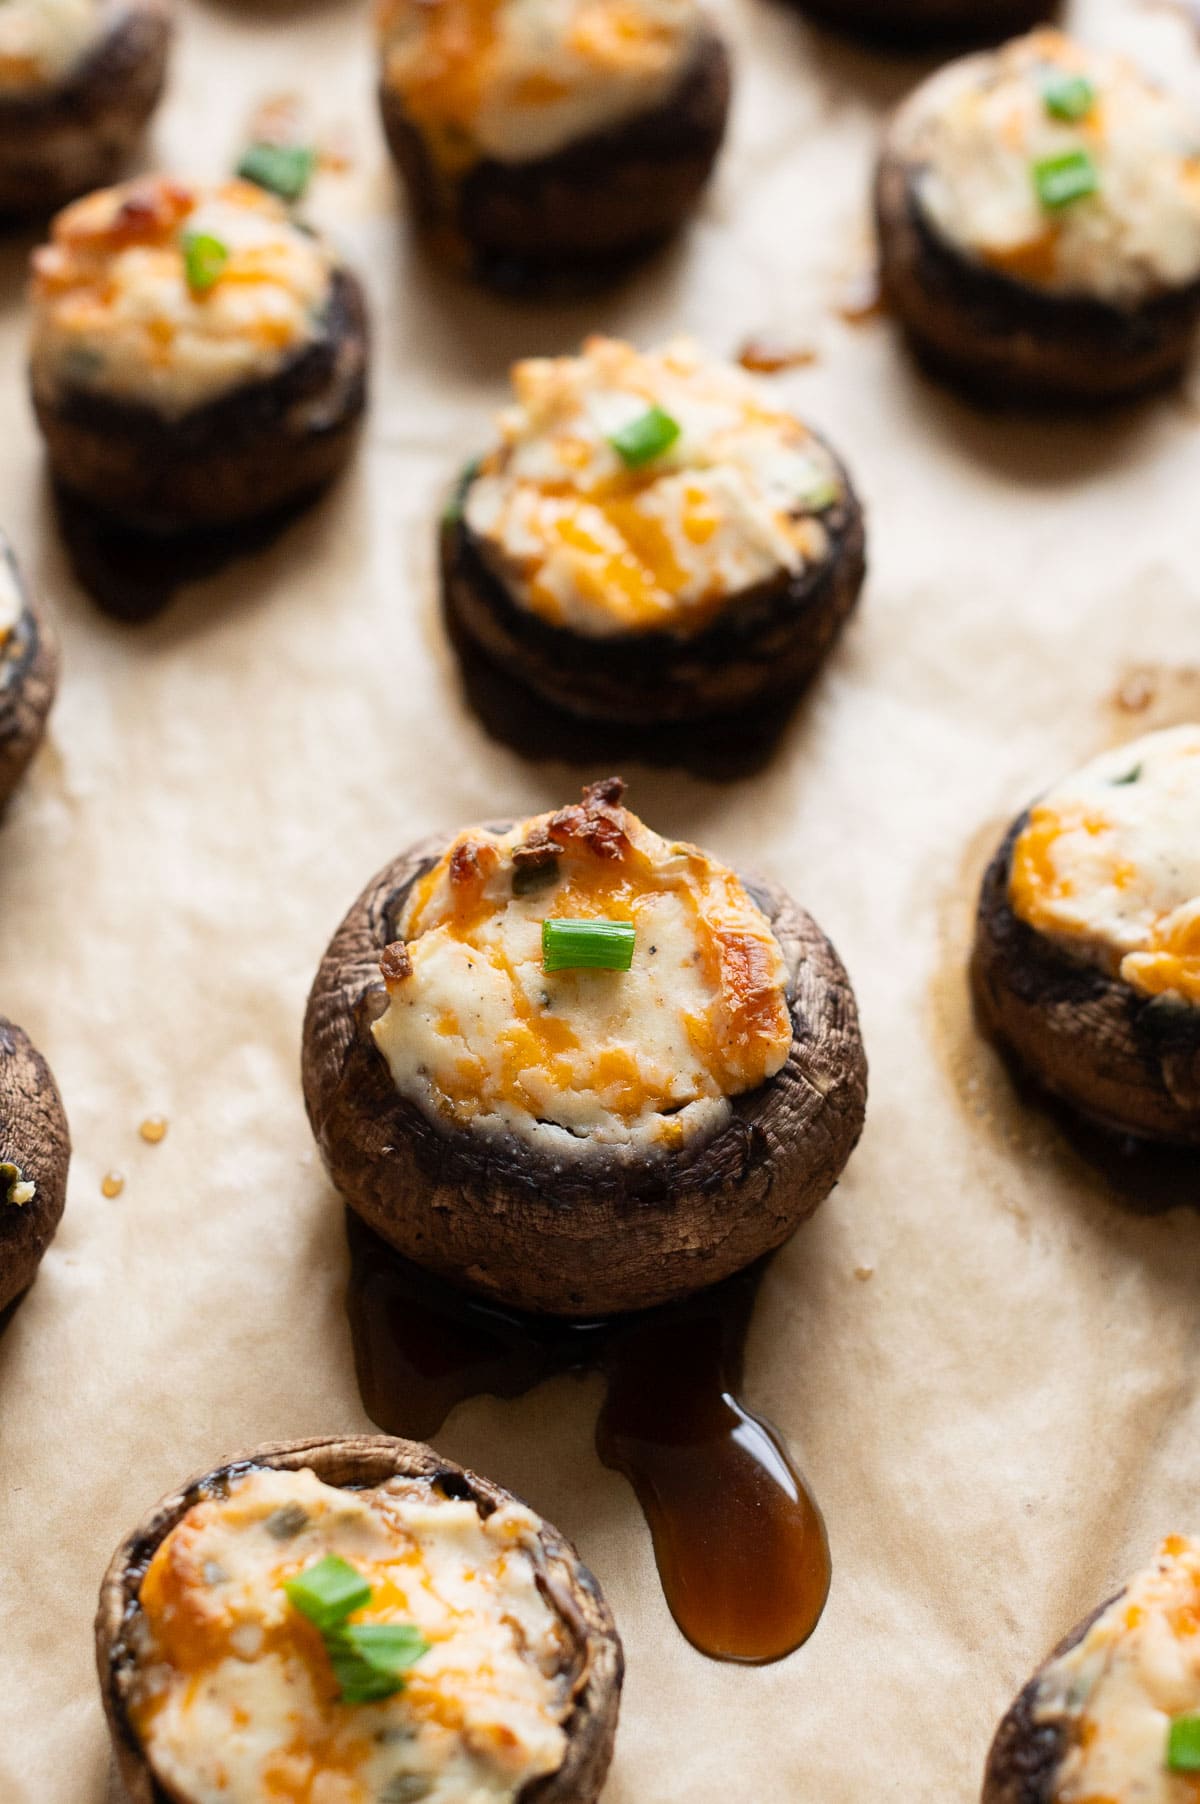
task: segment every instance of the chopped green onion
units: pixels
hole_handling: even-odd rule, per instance
[[[317,158],[315,149],[310,145],[255,142],[248,147],[237,164],[236,175],[289,201],[296,201],[303,195],[315,171]]]
[[[1137,783],[1142,775],[1143,765],[1139,762],[1132,767],[1128,772],[1112,780],[1112,786],[1128,786]]]
[[[809,488],[803,492],[800,498],[805,506],[815,512],[821,512],[830,507],[841,498],[841,484],[833,477],[816,477]]]
[[[627,971],[631,968],[635,943],[635,928],[631,922],[598,919],[580,920],[553,918],[543,921],[543,965],[549,973],[570,969],[601,969]]]
[[[1096,94],[1093,84],[1083,75],[1057,75],[1048,79],[1042,89],[1043,100],[1047,111],[1052,117],[1069,122],[1076,122],[1085,117],[1094,105]]]
[[[427,1651],[430,1645],[413,1624],[373,1623],[349,1626],[326,1637],[326,1646],[343,1702],[359,1703],[383,1700],[404,1688],[404,1673]]]
[[[1166,1758],[1166,1765],[1173,1772],[1200,1772],[1200,1714],[1188,1714],[1174,1718],[1169,1725]]]
[[[372,1587],[350,1564],[335,1555],[329,1555],[286,1582],[283,1587],[291,1603],[323,1633],[341,1629],[349,1615],[367,1604],[372,1596]]]
[[[211,234],[200,232],[186,232],[183,237],[183,250],[187,283],[194,293],[205,293],[211,290],[222,274],[229,259],[229,251],[225,243]]]
[[[627,467],[637,468],[664,454],[680,435],[681,428],[674,419],[657,406],[654,406],[609,436],[609,442]]]
[[[1091,156],[1085,149],[1079,149],[1050,157],[1034,163],[1032,171],[1034,182],[1042,208],[1053,211],[1093,194],[1099,186],[1098,172]]]

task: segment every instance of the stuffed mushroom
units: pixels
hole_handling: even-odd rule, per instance
[[[916,90],[890,127],[877,174],[876,203],[883,285],[887,300],[924,360],[936,370],[1001,400],[1106,401],[1142,391],[1177,374],[1189,355],[1200,310],[1200,116],[1121,57],[1085,48],[1056,30],[1041,30],[990,53],[954,62]]]
[[[562,1536],[509,1493],[415,1442],[361,1436],[268,1445],[195,1480],[161,1501],[119,1547],[102,1586],[96,1629],[99,1679],[118,1764],[132,1804],[259,1804],[267,1798],[324,1799],[330,1804],[594,1804],[611,1757],[623,1670],[620,1641],[596,1582]]]
[[[443,596],[451,627],[508,676],[562,710],[608,722],[650,725],[739,712],[798,691],[826,655],[858,598],[865,570],[862,512],[840,460],[813,431],[768,400],[750,378],[682,341],[645,355],[618,341],[593,337],[579,357],[530,360],[514,368],[515,403],[499,418],[500,442],[464,475],[442,527]]]
[[[617,274],[632,260],[656,247],[679,227],[700,196],[723,138],[730,95],[729,60],[722,39],[695,0],[434,0],[382,0],[378,10],[383,124],[417,222],[451,258],[487,283],[516,288],[569,287]]]
[[[164,86],[172,18],[167,0],[10,0],[0,8],[0,215],[46,212],[116,177],[129,158]]]
[[[21,1029],[0,1016],[0,1312],[29,1288],[63,1214],[70,1150],[69,1130],[60,1097],[49,1067]]]
[[[468,1288],[527,1309],[562,1316],[598,1315],[663,1303],[722,1279],[781,1243],[833,1187],[862,1129],[866,1071],[853,993],[835,951],[810,917],[776,886],[747,881],[698,847],[662,839],[622,805],[619,778],[586,788],[581,803],[523,821],[480,827],[413,846],[369,884],[335,935],[312,988],[304,1030],[304,1084],[309,1117],[334,1185],[371,1226],[410,1259]]]
[[[1200,1545],[1180,1535],[1166,1538],[1153,1565],[1130,1580],[1122,1591],[1076,1628],[1033,1676],[1001,1722],[987,1764],[981,1804],[1188,1804],[1196,1797],[1200,1760],[1200,1648],[1195,1631],[1200,1620]]]
[[[55,696],[58,677],[58,656],[56,643],[39,605],[34,601],[8,542],[0,533],[0,812],[6,806],[43,738],[47,717]]]
[[[34,404],[55,479],[66,493],[120,524],[158,534],[237,524],[309,497],[334,477],[350,456],[365,403],[367,351],[365,304],[360,285],[325,240],[296,223],[278,199],[246,181],[207,188],[153,177],[89,195],[60,214],[33,264],[31,373]]]
[[[979,905],[973,966],[974,987],[983,1022],[1044,1087],[1099,1124],[1124,1134],[1167,1143],[1200,1144],[1200,726],[1186,725],[1155,733],[1104,754],[1057,784],[1015,822],[986,872]]]
[[[937,42],[959,43],[1002,38],[1035,25],[1056,10],[1056,0],[798,0],[805,12],[835,29],[856,32],[897,45],[922,45]]]

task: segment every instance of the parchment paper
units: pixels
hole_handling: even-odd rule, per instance
[[[320,181],[314,203],[364,273],[377,311],[374,403],[364,454],[343,485],[269,550],[188,591],[154,624],[135,630],[106,621],[74,585],[57,540],[23,383],[23,239],[0,253],[0,518],[58,612],[66,675],[47,748],[0,834],[0,1008],[25,1025],[55,1066],[76,1142],[67,1213],[38,1282],[0,1339],[0,1797],[7,1804],[104,1804],[112,1781],[90,1650],[96,1587],[116,1540],[175,1480],[265,1439],[364,1429],[343,1309],[346,1261],[342,1214],[316,1160],[300,1101],[297,1050],[305,991],[331,930],[370,873],[418,834],[569,800],[596,769],[527,762],[488,739],[466,707],[437,618],[431,528],[445,483],[485,439],[513,356],[566,350],[597,326],[647,343],[686,329],[726,354],[763,329],[813,343],[819,360],[773,380],[847,457],[869,507],[871,573],[861,612],[763,774],[728,786],[626,764],[632,802],[654,826],[776,875],[812,908],[839,946],[856,983],[872,1070],[867,1132],[839,1188],[769,1271],[750,1338],[747,1397],[787,1433],[827,1513],[835,1566],[831,1603],[810,1644],[761,1671],[712,1664],[687,1647],[669,1619],[634,1496],[591,1450],[598,1382],[562,1379],[515,1403],[472,1402],[450,1418],[441,1447],[522,1494],[573,1538],[606,1587],[624,1634],[629,1674],[608,1804],[973,1799],[996,1714],[1050,1644],[1174,1529],[1197,1531],[1200,1224],[1189,1210],[1143,1218],[1118,1205],[1043,1119],[1023,1108],[971,1025],[962,976],[975,885],[997,831],[1041,783],[1117,738],[1199,713],[1196,409],[1187,394],[1075,424],[987,418],[916,376],[884,321],[844,324],[834,303],[865,260],[865,198],[874,139],[886,109],[926,67],[840,47],[773,0],[731,0],[722,9],[740,65],[731,140],[710,199],[688,239],[613,297],[561,311],[500,304],[430,270],[406,243],[375,118],[364,8],[354,3],[265,11],[184,0],[174,79],[153,149],[182,172],[222,173],[264,93],[304,89],[325,127],[350,126],[354,165]],[[1140,53],[1200,97],[1197,45],[1176,12],[1090,0],[1071,23]],[[171,1125],[161,1146],[141,1142],[138,1122],[160,1111]],[[110,1168],[127,1178],[119,1198],[100,1194]]]

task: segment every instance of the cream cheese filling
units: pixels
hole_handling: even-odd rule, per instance
[[[465,165],[483,156],[517,164],[550,155],[583,137],[659,106],[678,82],[700,36],[703,16],[695,0],[434,0],[383,0],[378,12],[384,82],[400,96],[407,112],[444,166]]]
[[[477,1134],[510,1136],[558,1156],[581,1158],[593,1147],[664,1152],[712,1135],[730,1118],[730,1097],[768,1080],[785,1062],[793,1037],[783,956],[765,918],[733,873],[690,845],[664,841],[623,808],[613,808],[611,850],[598,853],[588,827],[605,812],[586,804],[525,822],[502,835],[471,828],[411,891],[394,929],[406,952],[388,976],[388,1007],[371,1029],[399,1092],[432,1117]],[[542,924],[546,917],[621,919],[635,924],[636,942],[631,971],[543,969]],[[542,842],[557,848],[545,867],[521,870],[521,848]]]
[[[376,1491],[354,1492],[327,1487],[312,1473],[263,1470],[233,1482],[227,1496],[197,1503],[159,1548],[141,1585],[138,1659],[131,1718],[158,1779],[196,1804],[260,1804],[267,1798],[306,1799],[317,1804],[511,1804],[525,1784],[556,1770],[563,1761],[573,1682],[562,1624],[538,1587],[536,1517],[515,1502],[483,1517],[473,1502],[446,1498],[424,1481],[397,1481]],[[380,1702],[342,1703],[321,1638],[290,1604],[282,1583],[332,1553],[347,1562],[372,1586],[372,1600],[353,1621],[414,1623],[429,1644],[398,1694]]]
[[[740,371],[707,358],[687,340],[644,354],[621,342],[598,337],[587,341],[580,357],[532,360],[514,366],[515,403],[499,417],[500,440],[465,493],[465,521],[514,601],[551,623],[593,637],[658,630],[687,635],[707,626],[731,598],[785,575],[799,576],[829,558],[833,544],[824,514],[845,497],[845,485],[831,452],[800,420],[769,405],[756,385]],[[680,430],[661,454],[632,469],[611,441],[657,407]]]
[[[1169,993],[1192,1004],[1200,1002],[1200,726],[1186,725],[1155,733],[1106,753],[1053,787],[1030,811],[1028,821],[1014,844],[1009,894],[1013,910],[1032,927],[1059,943],[1065,950],[1150,995]]]
[[[64,81],[111,27],[122,8],[116,0],[6,0],[0,7],[0,99],[38,88],[54,86]]]
[[[1173,1717],[1200,1711],[1200,1547],[1180,1536],[1166,1540],[1153,1567],[1137,1576],[1118,1599],[1105,1610],[1076,1646],[1050,1663],[1039,1681],[1034,1712],[1037,1721],[1067,1721],[1069,1740],[1058,1773],[1052,1804],[1193,1804],[1197,1791],[1195,1777],[1171,1772],[1166,1763],[1169,1728]]]
[[[1160,290],[1184,287],[1200,278],[1200,118],[1178,98],[1156,87],[1128,60],[1083,47],[1059,32],[1045,28],[994,52],[956,62],[924,86],[901,116],[900,143],[915,172],[915,190],[920,207],[941,238],[983,264],[1055,294],[1091,297],[1119,305],[1134,305]],[[1065,204],[1048,207],[1039,196],[1035,167],[1053,158],[1083,154],[1095,174],[1095,191]],[[1056,83],[1081,79],[1091,88],[1092,104],[1075,120],[1056,117],[1046,98]]]
[[[159,179],[101,191],[69,207],[53,222],[52,241],[34,256],[32,355],[35,381],[44,392],[76,387],[179,416],[246,383],[269,378],[324,333],[333,267],[330,251],[323,241],[298,228],[277,199],[249,183],[232,182],[213,189],[200,189]],[[188,280],[187,246],[197,235],[214,240],[226,257],[212,286],[199,290]]]

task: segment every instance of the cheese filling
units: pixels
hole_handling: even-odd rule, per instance
[[[400,98],[408,118],[419,128],[437,161],[452,171],[485,156],[516,164],[546,156],[585,136],[657,107],[677,84],[699,38],[703,18],[696,0],[380,0],[377,10],[384,84]]]
[[[1200,1002],[1200,726],[1189,725],[1158,732],[1101,756],[1056,786],[1034,806],[1013,847],[1009,898],[1018,917],[1075,955],[1150,996],[1169,993],[1190,1003]]]
[[[585,791],[583,804],[524,822],[504,834],[468,829],[412,888],[395,927],[399,942],[383,958],[389,1005],[372,1030],[399,1091],[435,1118],[481,1133],[509,1134],[554,1153],[585,1155],[590,1144],[665,1151],[717,1131],[730,1116],[730,1097],[765,1082],[784,1065],[793,1039],[783,956],[767,921],[734,873],[691,845],[664,841],[620,805],[616,780]],[[636,927],[632,970],[544,970],[541,923],[547,918],[623,920]]]
[[[1051,1804],[1193,1804],[1197,1791],[1196,1776],[1172,1772],[1167,1765],[1168,1734],[1173,1717],[1200,1711],[1200,1546],[1177,1535],[1164,1541],[1154,1566],[1138,1576],[1100,1616],[1076,1646],[1047,1665],[1038,1685],[1034,1714],[1038,1722],[1066,1720],[1069,1741],[1058,1771]]]
[[[1200,279],[1200,117],[1122,58],[1084,48],[1059,32],[1045,28],[990,54],[954,63],[921,90],[900,128],[905,156],[916,166],[915,193],[923,213],[940,236],[972,259],[1051,293],[1095,298],[1119,305],[1135,305],[1159,290],[1181,287]],[[1049,204],[1039,191],[1038,167],[1060,158],[1082,159],[1084,194]],[[1055,116],[1060,94],[1074,117]]]
[[[538,1584],[536,1517],[515,1501],[483,1517],[473,1502],[446,1497],[426,1480],[396,1480],[379,1489],[359,1492],[329,1488],[309,1472],[258,1470],[230,1484],[228,1494],[195,1504],[158,1548],[140,1585],[140,1610],[131,1636],[137,1659],[129,1717],[158,1780],[192,1804],[415,1804],[501,1804],[562,1764],[574,1687],[570,1643]],[[396,1695],[375,1703],[344,1703],[321,1635],[289,1601],[282,1584],[331,1554],[347,1562],[373,1587],[371,1600],[351,1621],[414,1624],[429,1644]]]
[[[205,190],[158,177],[99,191],[65,209],[54,221],[51,242],[34,253],[32,290],[34,379],[41,390],[83,389],[179,415],[248,382],[269,378],[324,333],[333,266],[325,243],[294,225],[281,201],[250,183],[233,182]],[[223,255],[210,286],[189,282],[188,250],[199,239],[214,241]]]
[[[823,515],[846,496],[833,454],[799,419],[770,406],[743,372],[707,359],[688,341],[644,355],[623,342],[597,337],[586,342],[581,357],[524,361],[512,370],[517,403],[499,416],[500,441],[466,491],[465,520],[513,600],[552,624],[595,637],[659,630],[688,635],[705,627],[737,594],[786,574],[798,576],[831,556],[831,534]],[[612,443],[655,407],[680,429],[663,453],[632,469]]]
[[[28,90],[54,86],[63,81],[108,31],[121,10],[119,0],[7,0],[0,7],[0,97],[14,97]]]

